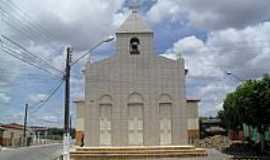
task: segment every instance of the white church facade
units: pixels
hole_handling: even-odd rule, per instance
[[[85,136],[85,146],[147,146],[170,145],[182,145],[188,143],[188,129],[198,131],[198,111],[197,100],[187,100],[185,93],[185,83],[187,71],[185,70],[184,59],[180,58],[173,60],[165,58],[154,53],[153,44],[154,33],[137,12],[133,11],[119,29],[116,33],[116,54],[109,58],[94,63],[88,62],[85,68],[85,99],[76,101],[77,111],[76,127],[78,135],[83,132]]]

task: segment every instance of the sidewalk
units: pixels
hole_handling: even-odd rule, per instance
[[[59,157],[62,153],[62,144],[48,144],[50,145],[35,146],[20,148],[16,149],[6,150],[0,152],[0,160],[54,160]]]

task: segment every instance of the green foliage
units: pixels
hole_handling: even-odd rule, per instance
[[[48,135],[52,135],[56,136],[63,137],[64,131],[64,129],[62,128],[49,128],[48,131]],[[74,138],[75,138],[75,129],[71,129],[70,132],[71,137]]]
[[[61,136],[62,138],[64,131],[64,130],[60,128],[49,128],[48,131],[49,136],[50,135],[54,135]]]
[[[219,112],[219,116],[223,121],[226,127],[229,129],[239,130],[243,123],[244,123],[250,126],[258,127],[260,133],[264,132],[264,128],[270,125],[270,75],[264,75],[263,79],[259,80],[251,80],[243,82],[236,90],[235,92],[228,94],[224,102],[223,107],[224,111]]]

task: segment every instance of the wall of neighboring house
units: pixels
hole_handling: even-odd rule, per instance
[[[5,130],[2,134],[2,145],[4,146],[8,146],[15,147],[22,146],[23,140],[23,130],[13,129],[5,129]]]
[[[193,142],[199,139],[200,138],[199,135],[199,120],[198,101],[187,101],[188,119],[188,142],[191,144],[195,143]]]
[[[3,145],[3,135],[4,129],[2,128],[0,128],[0,145]]]
[[[23,130],[22,128],[10,127],[2,127],[2,133],[0,130],[0,144],[1,146],[14,147],[19,147],[24,146],[23,143]],[[28,131],[27,130],[26,135],[27,137],[31,137],[31,133]],[[28,141],[30,142],[29,139]]]

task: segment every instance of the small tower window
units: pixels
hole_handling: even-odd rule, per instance
[[[130,54],[135,55],[140,54],[139,48],[140,42],[138,38],[135,37],[131,39],[130,42]]]

